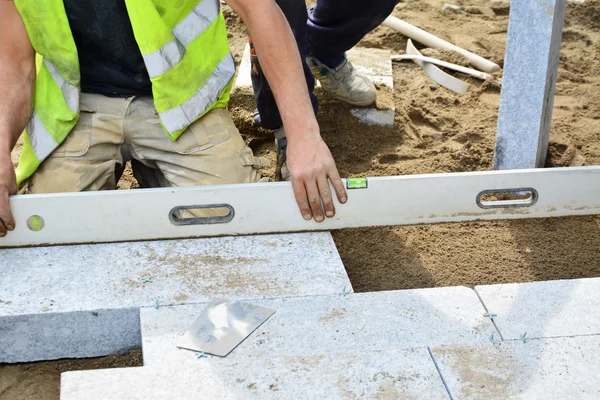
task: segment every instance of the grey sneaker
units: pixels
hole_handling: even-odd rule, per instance
[[[289,181],[291,176],[289,171],[287,167],[286,151],[287,147],[287,140],[283,126],[274,132],[275,139],[275,143],[277,151],[278,158],[277,159],[277,169],[276,173],[281,176],[281,180],[285,181]]]
[[[337,68],[332,69],[327,66],[314,57],[307,57],[307,61],[316,79],[318,79],[323,89],[338,99],[355,106],[367,106],[372,104],[376,99],[376,88],[369,78],[364,74],[356,70],[350,61],[346,60]]]

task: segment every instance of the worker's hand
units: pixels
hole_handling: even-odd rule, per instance
[[[318,126],[308,92],[298,48],[291,29],[284,15],[274,0],[228,0],[228,4],[239,14],[250,32],[263,71],[273,91],[286,133],[287,141],[286,157],[296,199],[303,217],[308,220],[314,217],[317,222],[324,221],[324,214],[331,218],[336,214],[329,183],[331,181],[340,203],[345,203],[347,196],[330,151],[320,137]]]
[[[314,217],[315,221],[320,222],[324,221],[324,214],[331,219],[335,214],[335,208],[329,183],[330,180],[341,204],[347,202],[347,194],[337,169],[333,158],[326,144],[318,133],[314,135],[288,135],[288,144],[286,152],[287,164],[290,174],[296,200],[304,219],[309,220]]]
[[[15,226],[15,221],[10,211],[9,196],[17,193],[16,177],[10,155],[10,153],[0,152],[0,237],[6,236],[7,231],[13,230]]]

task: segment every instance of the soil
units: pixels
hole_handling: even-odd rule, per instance
[[[356,292],[460,285],[471,286],[486,284],[600,276],[600,217],[575,217],[540,220],[501,221],[345,230],[332,233]],[[458,73],[457,77],[471,84],[469,92],[463,95],[452,93],[433,82],[413,62],[394,63],[394,94],[380,90],[380,102],[393,101],[396,111],[395,128],[371,127],[360,124],[345,105],[318,91],[321,106],[318,116],[324,139],[329,145],[342,177],[363,177],[490,170],[492,166],[500,89],[497,84],[477,80]],[[554,109],[550,147],[547,167],[590,165],[600,165],[600,0],[586,0],[584,4],[568,3]],[[441,7],[447,0],[417,0],[398,4],[394,15],[502,65],[508,24],[507,7],[495,2],[496,17],[477,14],[443,12]],[[0,366],[0,398],[13,400],[30,399],[58,399],[59,372],[64,370],[132,365],[140,362],[138,353],[129,356],[101,359]],[[259,155],[275,161],[272,133],[256,128],[252,119],[253,99],[234,92],[230,106],[236,123],[250,147]],[[390,49],[395,55],[404,53],[406,38],[385,27],[378,27],[363,39],[358,46]],[[225,15],[229,26],[230,45],[238,64],[247,40],[246,30],[238,16],[225,7]],[[466,60],[456,54],[424,48],[424,54],[464,65]],[[118,185],[123,189],[136,188],[137,184],[128,169]],[[458,6],[489,6],[489,0],[453,0]],[[267,177],[276,178],[274,167],[262,171]]]
[[[71,360],[67,359],[55,361],[20,364],[0,364],[0,399],[5,400],[59,400],[60,374],[67,371],[133,367],[142,365],[142,355],[141,350],[136,350],[126,355],[117,355],[100,358]]]
[[[358,229],[333,232],[334,239],[356,292],[460,285],[471,286],[486,284],[600,276],[599,236],[600,217],[581,217],[544,220],[484,222],[427,226]],[[427,77],[421,69],[411,62],[394,63],[394,91],[392,100],[396,109],[395,129],[362,125],[350,112],[350,107],[318,92],[321,106],[318,116],[324,139],[330,147],[342,177],[364,177],[487,170],[492,168],[500,90],[497,84],[481,81],[456,73],[457,77],[473,85],[466,95],[458,95],[441,87]],[[600,16],[600,0],[587,0],[582,4],[569,3],[564,31],[547,167],[597,165],[600,161]],[[399,4],[394,15],[467,49],[503,65],[508,18],[506,9],[501,6],[495,18],[464,13],[456,14],[442,11],[443,0],[418,0]],[[253,101],[244,96],[234,94],[231,105],[236,123],[250,145],[259,155],[275,160],[271,134],[256,128],[252,120]],[[361,41],[359,46],[389,49],[396,54],[404,54],[407,38],[385,27],[378,27]],[[453,52],[424,49],[423,54],[464,65],[465,59]],[[458,6],[486,6],[487,0],[455,0]],[[233,43],[234,51],[240,52],[246,42],[243,29]],[[266,176],[274,177],[274,169],[265,171]]]

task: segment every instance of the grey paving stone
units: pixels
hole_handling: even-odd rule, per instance
[[[386,109],[382,110],[375,108],[359,108],[355,109],[351,109],[351,113],[356,117],[363,123],[369,125],[393,126],[394,122],[395,114],[395,110],[390,109]]]
[[[589,278],[587,279],[548,281],[530,283],[477,286],[476,291],[489,311],[497,315],[494,320],[500,332],[505,340],[519,339],[522,334],[527,333],[526,337],[535,338],[600,334],[600,278]]]
[[[330,234],[326,233],[297,234],[179,240],[72,246],[41,247],[17,249],[0,249],[0,362],[20,362],[72,357],[92,357],[127,351],[141,345],[139,308],[145,306],[159,306],[205,302],[217,297],[244,299],[268,297],[304,296],[352,291],[351,285]]]
[[[495,345],[459,346],[436,347],[431,350],[443,377],[454,399],[475,399],[479,400],[494,399],[520,399],[527,400],[568,399],[579,400],[600,398],[600,336],[588,336],[586,337],[542,339],[529,340],[525,343],[518,341],[503,342]]]
[[[250,303],[276,310],[275,314],[233,351],[227,358],[315,355],[335,352],[416,347],[455,343],[487,343],[491,334],[498,334],[489,319],[484,317],[484,309],[473,290],[463,287],[442,288],[310,297],[254,301]],[[193,352],[178,349],[176,345],[179,338],[206,306],[200,304],[156,309],[148,308],[141,309],[142,337],[144,364],[150,366],[178,365],[190,362],[195,363],[197,358]]]
[[[463,10],[461,7],[451,4],[446,3],[442,6],[442,10],[445,11],[447,11],[455,14],[459,14],[463,12]]]
[[[161,368],[139,368],[69,372],[62,374],[61,387],[61,400],[94,400],[117,399],[139,400],[194,399],[335,399],[413,399],[425,397],[434,400],[449,398],[427,349],[413,349],[358,353],[327,354],[323,355],[264,358],[249,357],[232,361],[228,357],[215,362],[200,358],[195,365],[179,366],[173,365]]]

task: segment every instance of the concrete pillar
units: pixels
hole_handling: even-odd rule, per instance
[[[545,163],[549,140],[552,112],[566,4],[566,0],[512,0],[504,69],[503,86],[501,96],[494,164],[494,169],[519,169],[543,167]]]

